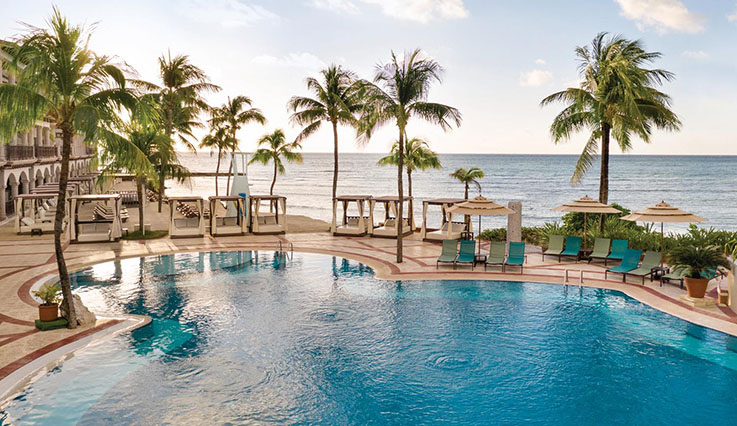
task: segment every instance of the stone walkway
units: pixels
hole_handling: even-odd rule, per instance
[[[404,252],[405,258],[402,264],[395,264],[396,241],[389,239],[346,237],[334,237],[327,233],[306,233],[281,236],[211,237],[173,240],[168,238],[143,242],[133,241],[122,241],[118,243],[65,244],[65,254],[70,272],[97,263],[122,258],[196,251],[247,250],[255,249],[275,250],[281,247],[299,252],[323,253],[357,260],[373,268],[377,277],[384,279],[478,279],[539,282],[562,284],[565,271],[569,270],[570,284],[577,285],[582,270],[585,286],[619,290],[655,308],[695,323],[737,336],[737,315],[725,307],[695,308],[678,299],[686,292],[673,285],[659,286],[658,282],[645,281],[645,286],[638,279],[622,284],[619,274],[605,281],[603,265],[591,265],[584,262],[566,261],[560,262],[549,257],[543,262],[538,248],[532,248],[522,275],[517,268],[509,268],[505,274],[497,268],[491,268],[485,273],[482,266],[474,269],[464,266],[454,270],[451,266],[442,266],[436,270],[435,261],[440,252],[440,244],[421,242],[416,234],[405,240]],[[52,240],[46,237],[23,237],[12,240],[0,239],[0,380],[37,358],[86,337],[94,335],[119,323],[121,319],[103,318],[91,327],[41,332],[35,329],[33,321],[38,315],[37,304],[30,295],[31,287],[38,282],[55,276],[56,266]]]

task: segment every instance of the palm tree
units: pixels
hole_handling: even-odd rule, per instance
[[[206,92],[219,92],[220,87],[210,83],[207,75],[202,69],[190,63],[188,56],[184,55],[171,56],[170,51],[167,56],[162,55],[158,60],[160,70],[161,86],[145,84],[157,94],[163,114],[165,134],[171,139],[176,134],[179,138],[190,150],[194,151],[194,147],[191,141],[193,137],[192,130],[202,126],[198,119],[199,114],[210,109],[201,95]],[[161,212],[165,189],[164,180],[169,177],[175,177],[166,166],[162,166],[163,172],[159,178],[159,190],[158,211]]]
[[[216,151],[218,156],[217,161],[215,180],[215,188],[216,196],[219,195],[218,178],[222,157],[224,153],[233,150],[237,144],[236,140],[231,139],[226,129],[218,125],[212,126],[211,124],[210,133],[203,138],[199,146],[201,148],[210,148],[211,154]]]
[[[362,85],[365,91],[366,103],[362,109],[359,127],[359,136],[366,142],[378,127],[391,122],[396,124],[398,132],[398,199],[403,200],[403,185],[402,181],[404,162],[404,150],[407,124],[412,116],[416,116],[429,122],[438,125],[445,130],[449,129],[453,122],[457,127],[461,122],[461,114],[456,108],[446,105],[427,101],[428,93],[432,83],[441,81],[442,67],[434,60],[420,57],[422,52],[418,49],[406,54],[400,61],[392,51],[391,62],[376,67],[374,83],[366,83]],[[398,207],[397,263],[401,263],[403,259],[402,246],[403,204],[400,200]]]
[[[358,81],[354,73],[334,64],[321,71],[323,82],[311,77],[306,80],[308,90],[314,94],[314,98],[293,96],[288,103],[288,109],[292,111],[291,122],[305,127],[296,138],[299,142],[316,132],[323,122],[328,122],[332,125],[333,137],[333,152],[334,156],[332,194],[332,200],[336,198],[339,169],[338,140],[338,125],[341,124],[355,127],[357,123],[354,115],[360,108],[362,103],[361,90],[362,82]]]
[[[412,173],[416,170],[441,169],[442,166],[436,153],[430,149],[427,141],[419,138],[412,138],[406,141],[404,150],[405,152],[405,165],[407,173],[408,183],[408,191],[410,199],[409,204],[409,222],[412,223],[413,217],[413,208]],[[376,164],[384,166],[389,165],[398,166],[398,140],[391,147],[390,155],[383,157]]]
[[[122,70],[107,57],[98,55],[89,49],[88,44],[90,33],[84,26],[70,24],[55,6],[48,22],[49,29],[27,26],[27,32],[3,48],[13,59],[4,63],[17,79],[17,85],[0,84],[0,140],[8,140],[14,135],[30,128],[38,121],[43,119],[52,121],[61,132],[62,146],[61,171],[57,204],[54,226],[55,253],[63,299],[63,305],[70,328],[75,328],[77,324],[68,272],[61,243],[62,225],[64,217],[69,170],[69,160],[74,136],[80,134],[88,144],[96,140],[101,124],[116,121],[116,114],[121,107],[132,107],[136,99],[134,93],[126,87],[126,79]]]
[[[579,62],[579,71],[583,80],[578,88],[569,88],[542,99],[541,107],[557,102],[566,104],[565,109],[556,116],[550,128],[551,135],[555,143],[568,140],[573,133],[586,129],[591,132],[577,163],[571,180],[573,184],[579,183],[592,164],[594,155],[601,151],[601,169],[599,193],[599,202],[608,203],[608,192],[610,137],[614,137],[623,153],[631,150],[631,137],[636,136],[649,144],[652,129],[679,130],[681,122],[670,108],[670,97],[654,88],[674,78],[673,73],[660,69],[648,69],[643,66],[661,57],[660,52],[646,52],[640,40],[633,41],[617,36],[608,37],[606,33],[600,33],[594,39],[590,47],[577,47],[576,52]]]
[[[469,198],[469,188],[470,184],[474,184],[480,193],[481,189],[481,183],[477,180],[485,178],[485,173],[481,169],[474,167],[467,169],[463,168],[459,168],[448,176],[456,179],[465,185],[465,190],[464,197],[467,201]]]
[[[249,108],[245,109],[246,106],[250,107],[252,103],[251,99],[245,96],[237,96],[233,98],[228,97],[227,102],[220,107],[212,110],[211,125],[221,126],[225,131],[230,142],[231,154],[231,162],[229,169],[226,188],[229,188],[230,180],[230,175],[232,171],[232,157],[239,145],[236,134],[239,129],[245,124],[252,122],[257,122],[263,125],[267,121],[262,112],[256,108]]]
[[[270,195],[273,195],[273,190],[276,182],[277,174],[285,174],[285,168],[281,158],[283,157],[289,162],[295,162],[301,164],[303,160],[302,154],[294,151],[302,148],[298,140],[287,144],[285,135],[282,129],[276,129],[273,133],[264,135],[259,139],[258,143],[259,148],[255,151],[249,163],[258,162],[267,165],[271,160],[274,164],[274,174],[270,189]]]

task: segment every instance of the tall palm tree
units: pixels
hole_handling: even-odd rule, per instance
[[[212,125],[220,126],[224,129],[231,144],[231,161],[228,174],[226,188],[230,187],[230,175],[232,171],[232,157],[238,147],[237,132],[244,125],[251,122],[256,122],[263,125],[267,121],[260,109],[254,108],[246,108],[252,105],[251,99],[245,96],[237,96],[233,98],[228,97],[227,102],[220,107],[213,109],[211,113],[212,117],[210,121]]]
[[[57,204],[54,226],[55,253],[63,299],[63,307],[67,314],[70,328],[75,328],[77,324],[68,272],[61,243],[62,225],[64,217],[69,170],[69,161],[74,135],[82,135],[87,143],[91,143],[97,139],[101,124],[116,121],[116,114],[121,107],[132,107],[137,97],[127,87],[124,72],[107,57],[96,54],[88,48],[90,33],[84,26],[70,24],[55,6],[46,28],[27,26],[27,32],[3,47],[13,60],[3,64],[16,76],[17,85],[0,84],[0,140],[8,140],[16,134],[31,128],[39,119],[51,120],[61,132],[62,148],[61,171]]]
[[[316,79],[311,77],[306,80],[308,90],[314,94],[314,98],[296,96],[292,97],[288,103],[288,109],[292,111],[291,122],[301,126],[305,126],[296,139],[300,141],[316,132],[324,121],[331,124],[333,135],[333,170],[332,199],[336,199],[339,168],[339,159],[338,128],[339,124],[355,127],[357,123],[355,115],[362,105],[362,83],[356,77],[354,73],[334,64],[321,71],[322,83]]]
[[[456,179],[465,185],[465,190],[464,197],[467,201],[469,198],[469,188],[470,184],[474,184],[480,193],[481,189],[481,183],[477,180],[485,178],[485,173],[481,169],[474,167],[467,169],[463,168],[459,168],[449,175],[451,177]]]
[[[578,88],[571,88],[552,94],[541,101],[542,107],[559,101],[567,106],[555,118],[549,130],[555,143],[568,140],[573,133],[587,129],[591,133],[577,162],[571,181],[574,185],[579,182],[590,167],[597,152],[601,151],[601,170],[599,192],[599,202],[608,203],[610,136],[614,137],[623,153],[630,150],[632,137],[636,136],[649,144],[652,129],[678,130],[681,124],[675,113],[670,108],[670,97],[654,88],[674,78],[674,74],[666,70],[644,68],[662,55],[658,52],[646,52],[640,40],[631,41],[618,36],[609,36],[603,32],[595,37],[590,47],[576,47],[576,55],[579,61],[579,72],[583,80]]]
[[[217,152],[217,162],[215,180],[215,188],[216,196],[219,195],[219,191],[218,178],[221,162],[224,152],[228,152],[234,150],[237,144],[237,140],[232,139],[226,129],[218,125],[212,125],[211,123],[210,133],[203,138],[199,146],[201,148],[209,148],[212,156],[212,153]]]
[[[270,189],[270,195],[273,195],[273,190],[276,182],[277,174],[285,174],[285,168],[282,161],[282,157],[289,162],[295,162],[301,164],[303,160],[302,154],[294,151],[302,148],[298,141],[287,143],[285,135],[282,129],[276,129],[273,133],[264,135],[259,139],[258,144],[259,148],[255,151],[249,163],[258,162],[262,164],[267,165],[270,161],[274,163],[274,174]]]
[[[429,144],[425,140],[418,138],[410,138],[405,143],[405,165],[407,173],[408,185],[408,191],[410,199],[409,204],[409,222],[412,223],[413,219],[413,200],[412,173],[416,170],[442,169],[442,166],[436,153],[429,148]],[[390,155],[383,157],[376,164],[384,166],[389,165],[398,166],[399,147],[398,140],[391,147]]]
[[[146,85],[157,94],[163,114],[165,134],[170,138],[178,135],[180,141],[191,150],[194,151],[194,147],[191,141],[193,129],[203,127],[198,118],[202,112],[208,111],[209,107],[202,96],[203,93],[220,91],[220,87],[209,82],[209,78],[203,70],[191,63],[187,55],[179,55],[172,57],[170,51],[167,56],[163,55],[158,59],[160,72],[161,86],[151,85]],[[162,211],[162,202],[165,191],[164,180],[169,177],[175,177],[173,173],[168,173],[170,168],[163,166],[163,172],[159,179],[159,189],[158,212]]]
[[[404,197],[402,178],[404,165],[406,130],[410,118],[414,116],[439,126],[444,130],[448,130],[452,124],[459,126],[461,122],[461,114],[456,108],[446,105],[427,101],[428,93],[432,83],[441,81],[442,68],[435,60],[421,57],[421,51],[417,49],[410,53],[406,53],[403,59],[399,60],[393,52],[390,63],[377,65],[373,82],[364,84],[366,103],[362,109],[359,127],[359,136],[364,140],[368,140],[377,128],[391,122],[397,126],[398,134],[398,196],[401,201]],[[403,204],[400,200],[398,208],[397,262],[401,263],[403,259],[402,246]]]

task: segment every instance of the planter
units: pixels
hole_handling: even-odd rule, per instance
[[[58,319],[59,309],[59,304],[53,304],[47,305],[43,304],[39,306],[39,317],[40,321],[45,322],[54,321]]]
[[[709,281],[709,278],[695,278],[685,277],[685,282],[687,289],[689,297],[696,298],[704,298]]]

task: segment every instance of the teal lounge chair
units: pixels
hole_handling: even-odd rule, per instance
[[[558,256],[560,261],[560,255],[563,250],[564,246],[564,237],[560,235],[550,235],[549,240],[548,249],[542,253],[542,260],[544,261],[545,255],[554,256]]]
[[[611,239],[605,238],[596,238],[593,250],[589,257],[589,263],[595,259],[604,259],[605,262],[610,253]]]
[[[506,260],[502,266],[502,272],[504,272],[507,265],[520,267],[520,273],[523,273],[523,265],[526,258],[525,253],[525,242],[509,242],[509,254]]]
[[[457,253],[458,241],[456,240],[447,239],[442,241],[442,250],[441,255],[437,258],[436,265],[436,270],[440,263],[454,263],[457,257]]]
[[[620,240],[616,239],[612,241],[611,251],[609,255],[605,259],[605,267],[608,260],[623,260],[625,254],[628,248],[628,240]]]
[[[642,252],[641,250],[627,249],[621,264],[617,266],[605,270],[605,279],[607,279],[607,273],[619,273],[623,275],[622,281],[625,282],[625,274],[638,268],[639,263]]]
[[[646,251],[642,262],[640,266],[636,269],[625,273],[624,276],[625,281],[627,275],[631,275],[638,276],[642,278],[642,283],[644,286],[644,281],[646,276],[650,275],[652,281],[653,268],[660,266],[662,259],[662,255],[660,252],[650,251]]]
[[[499,265],[503,268],[505,257],[506,245],[504,242],[496,241],[492,241],[490,247],[490,251],[484,266],[485,271],[487,266],[494,265]]]
[[[571,257],[575,257],[578,261],[579,253],[581,246],[581,241],[582,243],[581,237],[570,236],[566,238],[565,247],[564,251],[560,253],[558,257],[560,263],[560,259],[562,256]]]
[[[476,240],[460,240],[460,249],[454,263],[453,267],[455,268],[457,264],[462,263],[469,263],[473,268],[475,260]]]
[[[685,272],[681,270],[682,271],[672,271],[660,277],[660,287],[665,283],[663,282],[679,281],[680,288],[683,289],[684,284]],[[705,277],[711,279],[715,278],[723,273],[713,268],[708,268],[710,269],[705,270]]]

